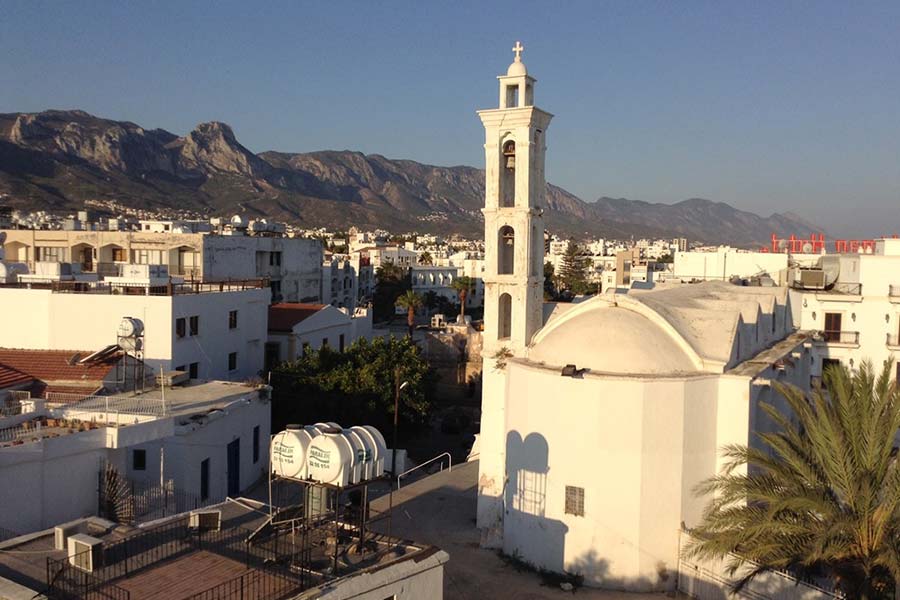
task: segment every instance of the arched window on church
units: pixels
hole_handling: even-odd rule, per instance
[[[504,226],[499,230],[498,237],[498,268],[497,273],[500,275],[510,275],[514,273],[515,239],[515,234],[514,229],[510,226]]]
[[[499,199],[499,205],[501,208],[508,207],[513,207],[515,203],[515,187],[516,145],[514,140],[507,140],[502,145],[500,172]]]
[[[507,339],[511,337],[512,300],[511,295],[507,293],[502,293],[499,298],[498,331],[498,339]]]

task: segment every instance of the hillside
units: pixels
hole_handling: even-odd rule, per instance
[[[85,199],[112,200],[137,208],[190,210],[206,214],[248,213],[307,226],[346,227],[350,225],[473,235],[480,232],[484,189],[483,171],[469,166],[441,167],[349,151],[323,151],[307,153],[252,152],[240,144],[229,126],[218,122],[202,123],[184,137],[160,129],[148,130],[130,122],[108,120],[75,110],[0,114],[0,191],[15,208],[71,211],[82,207]],[[693,199],[669,205],[603,197],[589,204],[555,185],[548,185],[547,227],[562,234],[614,237],[683,235],[691,239],[744,245],[765,242],[772,233],[807,235],[818,228],[789,213],[761,217],[714,201]]]

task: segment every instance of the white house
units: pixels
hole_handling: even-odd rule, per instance
[[[0,528],[23,534],[96,513],[99,505],[98,484],[106,464],[115,469],[124,482],[158,486],[183,495],[199,505],[239,494],[267,472],[267,449],[271,426],[268,389],[226,382],[207,382],[112,396],[89,396],[73,403],[54,404],[40,400],[19,399],[21,414],[0,418],[0,503],[9,509],[0,512]]]
[[[851,253],[821,256],[815,265],[792,269],[789,282],[795,308],[795,324],[802,330],[813,332],[817,358],[813,371],[814,376],[821,375],[823,365],[835,360],[851,368],[858,366],[868,358],[877,369],[888,359],[900,360],[900,239],[889,238],[876,240],[873,254]]]
[[[266,364],[268,369],[283,361],[293,361],[300,357],[306,348],[319,349],[326,346],[341,352],[359,338],[372,339],[372,311],[367,308],[359,308],[351,314],[347,309],[339,309],[325,304],[283,303],[270,306],[268,310],[268,341],[266,345]]]
[[[125,316],[137,319],[142,325],[140,357],[155,369],[182,370],[195,379],[244,380],[258,375],[263,369],[267,314],[270,293],[260,282],[242,283],[200,283],[151,286],[148,281],[135,281],[125,284],[113,284],[102,281],[65,285],[61,282],[29,288],[0,284],[0,315],[4,315],[0,336],[0,347],[53,350],[68,350],[78,348],[98,349],[118,342],[118,327]]]
[[[7,261],[25,263],[33,269],[35,262],[43,261],[79,264],[81,272],[101,275],[118,275],[118,266],[130,264],[166,265],[168,274],[206,282],[264,278],[269,281],[273,301],[319,301],[323,249],[320,240],[267,235],[220,235],[209,233],[183,233],[177,222],[147,222],[148,230],[136,232],[102,231],[8,230],[4,246]]]
[[[583,575],[587,584],[635,591],[674,590],[677,576],[680,528],[698,524],[706,500],[693,494],[696,484],[720,472],[722,445],[755,443],[754,432],[771,427],[758,406],[764,400],[783,405],[771,386],[776,380],[809,388],[810,346],[803,334],[794,333],[787,288],[741,287],[722,282],[677,285],[654,290],[607,294],[576,304],[544,305],[542,284],[545,138],[551,115],[533,106],[534,82],[518,55],[500,81],[500,108],[478,112],[486,132],[485,273],[485,307],[482,421],[476,449],[479,465],[477,520],[485,547],[498,548],[539,568]]]

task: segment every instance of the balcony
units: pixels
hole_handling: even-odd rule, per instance
[[[822,332],[822,342],[828,345],[834,346],[853,347],[859,347],[859,331],[826,331],[828,330]]]
[[[895,302],[900,302],[900,285],[893,285],[893,284],[889,286],[889,297],[890,301]]]
[[[900,336],[896,333],[893,334],[889,333],[886,336],[886,345],[891,349],[900,349]]]

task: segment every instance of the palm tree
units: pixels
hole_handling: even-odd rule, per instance
[[[407,310],[407,320],[409,332],[409,337],[412,338],[415,324],[415,311],[423,305],[422,297],[411,290],[410,289],[396,299],[395,305]]]
[[[424,251],[419,257],[418,262],[422,265],[433,265],[433,260],[432,256],[429,251]]]
[[[896,460],[895,436],[900,428],[900,387],[890,380],[894,361],[888,361],[878,376],[867,361],[854,373],[841,366],[829,367],[824,374],[825,386],[806,395],[794,386],[776,385],[792,414],[783,413],[768,403],[760,405],[775,425],[773,432],[758,434],[763,448],[734,445],[722,449],[728,460],[723,473],[698,486],[699,494],[714,494],[700,525],[691,532],[695,539],[687,553],[703,558],[721,558],[733,553],[728,565],[732,576],[747,565],[744,560],[754,561],[735,584],[739,589],[761,572],[786,568],[805,575],[826,575],[850,599],[866,600],[893,597],[895,582],[900,582],[900,468]]]
[[[451,286],[457,293],[460,300],[460,322],[464,322],[466,301],[470,292],[474,290],[475,286],[475,282],[473,278],[465,276],[461,276],[456,278],[451,282]]]

